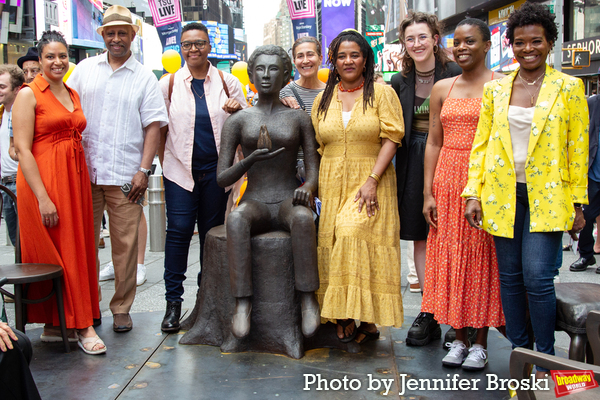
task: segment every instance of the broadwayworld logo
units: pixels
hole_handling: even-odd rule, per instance
[[[566,396],[573,393],[598,387],[598,383],[595,381],[593,373],[591,370],[552,370],[552,377],[555,383],[555,391],[556,397]]]

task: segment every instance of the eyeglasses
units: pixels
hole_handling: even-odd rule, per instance
[[[405,40],[406,47],[413,47],[417,42],[420,43],[424,43],[429,39],[432,37],[427,35],[423,34],[416,37],[418,38],[413,37],[409,37],[405,39]]]
[[[205,49],[206,46],[208,42],[204,40],[199,40],[194,42],[190,42],[186,41],[181,43],[181,48],[186,51],[191,50],[192,46],[196,46],[196,49],[201,50]]]
[[[39,74],[41,70],[37,68],[34,68],[30,69],[23,69],[24,74],[26,74],[30,73],[34,75],[35,75]]]

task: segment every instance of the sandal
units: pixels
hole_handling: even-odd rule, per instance
[[[380,332],[378,330],[374,333],[363,329],[358,329],[357,332],[358,334],[362,334],[364,335],[361,341],[357,340],[355,341],[360,345],[364,344],[371,340],[374,341],[378,340],[380,336]]]
[[[353,319],[348,319],[346,320],[337,320],[337,324],[341,326],[344,337],[338,340],[343,343],[348,343],[354,340],[356,336],[357,332],[357,328]],[[349,336],[346,336],[346,329],[350,324],[354,324],[354,328],[352,332]]]
[[[54,328],[44,328],[42,333],[40,337],[40,340],[45,343],[50,343],[61,342],[63,341],[60,329]],[[73,329],[67,329],[67,335],[69,343],[73,343],[78,341],[77,335]]]
[[[98,335],[91,337],[84,337],[77,333],[78,339],[78,345],[86,354],[95,355],[106,353],[106,346],[102,340]],[[104,346],[103,348],[96,350],[92,350],[98,343]]]

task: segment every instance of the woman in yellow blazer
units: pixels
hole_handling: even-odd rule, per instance
[[[545,6],[526,2],[519,10],[511,15],[507,23],[507,34],[520,68],[508,77],[486,84],[478,127],[471,154],[468,183],[462,195],[467,201],[465,215],[472,226],[483,229],[494,235],[500,274],[502,304],[506,318],[506,334],[514,347],[532,347],[526,329],[526,309],[528,304],[538,352],[554,354],[554,334],[556,303],[553,279],[557,254],[560,250],[563,230],[580,231],[584,224],[581,204],[587,204],[588,143],[588,112],[582,81],[549,68],[545,61],[557,37],[557,30],[553,17]],[[538,378],[548,372],[538,366]]]

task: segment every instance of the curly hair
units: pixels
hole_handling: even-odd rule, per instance
[[[415,24],[426,23],[432,36],[438,36],[438,43],[434,44],[438,46],[438,51],[433,52],[437,62],[441,62],[443,69],[451,60],[442,45],[440,40],[443,27],[442,23],[440,23],[436,15],[420,12],[410,11],[400,24],[399,29],[399,40],[402,45],[402,73],[405,77],[414,68],[414,61],[408,54],[406,50],[405,39],[405,32],[408,27]]]
[[[52,42],[58,42],[63,44],[66,48],[68,53],[69,47],[62,33],[58,31],[52,30],[50,31],[44,31],[37,46],[38,53],[41,59],[43,50],[45,46]]]
[[[325,119],[334,92],[338,83],[341,80],[336,68],[336,62],[340,44],[347,41],[356,43],[359,47],[362,55],[365,60],[365,68],[362,74],[364,78],[363,97],[363,111],[365,113],[367,106],[373,106],[374,96],[374,78],[375,68],[374,53],[366,39],[357,31],[351,29],[343,31],[335,38],[330,43],[328,54],[329,74],[321,100],[318,107],[318,115],[323,113]]]
[[[538,25],[542,26],[546,40],[554,44],[558,36],[558,29],[555,20],[555,16],[551,14],[548,7],[544,5],[536,3],[527,2],[522,5],[520,9],[511,14],[507,22],[507,26],[506,35],[511,45],[513,45],[514,37],[514,32],[516,28],[532,25]]]
[[[11,87],[10,90],[15,90],[16,88],[20,88],[23,84],[25,79],[24,74],[21,68],[16,65],[8,64],[0,65],[0,75],[9,74]]]
[[[488,25],[483,21],[479,19],[475,18],[466,18],[457,24],[457,28],[464,25],[474,26],[474,27],[478,28],[482,36],[483,41],[486,42],[491,40],[491,34]]]
[[[279,56],[282,60],[284,70],[283,77],[282,88],[286,86],[290,80],[293,67],[291,60],[288,54],[284,49],[279,46],[271,45],[265,45],[256,48],[249,58],[247,64],[247,71],[251,82],[254,84],[252,71],[253,71],[256,60],[260,55],[272,55]]]

